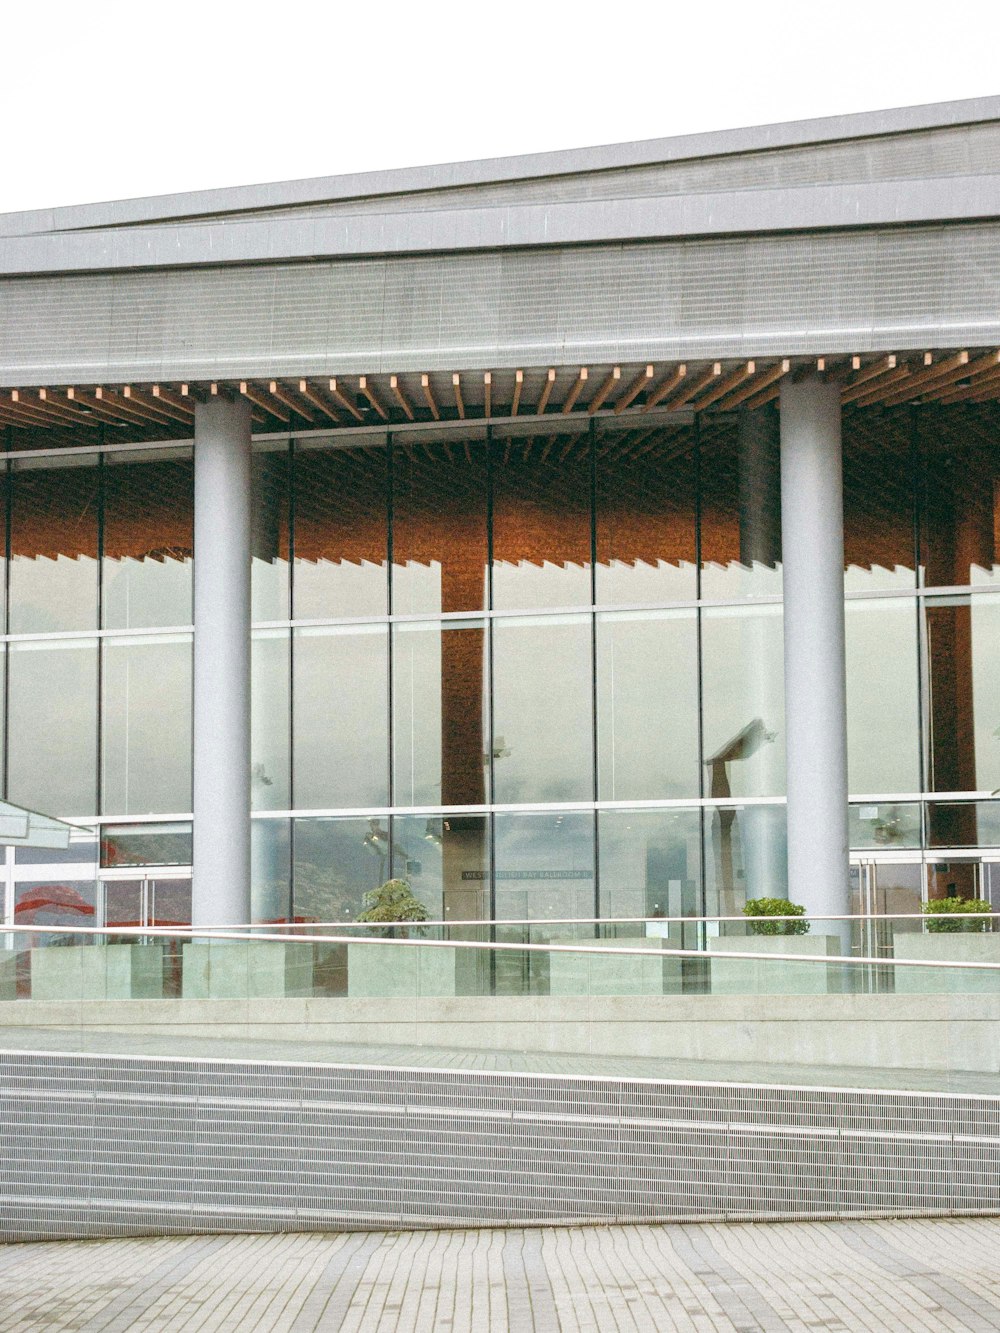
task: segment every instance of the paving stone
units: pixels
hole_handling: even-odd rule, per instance
[[[723,1223],[487,1230],[197,1236],[30,1243],[0,1247],[0,1333],[66,1330],[83,1333],[153,1330],[157,1333],[447,1333],[737,1333],[849,1333],[886,1330],[969,1333],[1000,1328],[1000,1271],[994,1261],[1000,1242],[1000,1218],[965,1218],[783,1223]]]

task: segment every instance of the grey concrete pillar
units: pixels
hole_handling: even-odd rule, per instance
[[[241,925],[250,921],[250,500],[251,428],[250,405],[246,400],[233,403],[217,398],[196,406],[194,454],[195,487],[193,863],[192,919],[195,926]]]
[[[797,383],[783,383],[780,398],[782,541],[784,588],[784,638],[788,820],[788,897],[805,905],[810,914],[841,914],[850,911],[848,851],[842,455],[840,389],[813,376]]]
[[[781,560],[780,505],[780,438],[779,417],[776,408],[766,407],[753,410],[744,409],[738,413],[739,511],[740,562],[745,566],[776,566]],[[781,812],[770,806],[745,806],[739,814],[745,897],[786,897],[786,851],[777,817]],[[777,729],[775,717],[771,715],[766,653],[767,626],[762,617],[754,617],[746,631],[745,683],[748,693],[748,721],[759,718],[768,734]]]

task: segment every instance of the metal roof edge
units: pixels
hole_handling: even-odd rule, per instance
[[[696,239],[700,237],[984,221],[1000,218],[1000,175],[863,183],[847,189],[839,185],[550,204],[351,215],[331,218],[219,221],[0,238],[0,277],[287,262],[643,241]]]
[[[169,221],[220,213],[253,211],[340,200],[515,181],[677,161],[896,134],[1000,120],[1000,95],[864,112],[599,146],[415,167],[398,168],[282,182],[222,188],[0,214],[0,236],[12,237]]]

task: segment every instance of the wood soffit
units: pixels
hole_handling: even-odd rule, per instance
[[[1000,348],[821,358],[774,358],[593,366],[527,367],[523,369],[382,374],[116,385],[37,386],[0,390],[0,426],[44,432],[53,444],[82,444],[103,434],[107,442],[191,437],[196,403],[217,396],[250,401],[255,433],[378,426],[404,428],[411,423],[462,420],[498,423],[523,418],[551,417],[553,432],[594,419],[609,420],[627,416],[637,427],[645,413],[703,412],[713,417],[740,409],[757,409],[777,400],[783,381],[815,373],[840,386],[844,408],[851,412],[911,405],[977,403],[1000,401]]]

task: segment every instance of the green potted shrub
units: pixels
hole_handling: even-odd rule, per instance
[[[375,944],[359,942],[348,944],[348,996],[360,998],[377,998],[454,995],[461,992],[456,983],[456,973],[466,958],[455,948],[432,945]],[[362,911],[357,918],[358,922],[383,928],[364,933],[386,939],[409,939],[412,931],[421,935],[419,923],[427,921],[429,914],[424,904],[414,896],[408,881],[393,879],[364,894]]]
[[[396,937],[395,924],[400,923],[411,923],[427,921],[429,915],[425,905],[414,896],[407,881],[400,879],[390,879],[378,887],[365,893],[363,897],[364,910],[357,917],[358,923],[385,924],[389,927],[380,933],[390,937]],[[404,927],[400,932],[400,937],[407,938],[408,932]]]
[[[798,919],[792,920],[751,920],[749,926],[751,934],[761,936],[794,936],[806,934],[810,929],[810,924],[805,918],[805,907],[783,898],[769,897],[762,897],[747,901],[743,909],[743,916],[750,918],[772,918],[793,917]]]
[[[780,897],[760,897],[746,901],[742,914],[748,919],[745,933],[724,935],[709,940],[710,951],[716,955],[751,953],[765,955],[760,960],[715,958],[712,963],[712,992],[718,994],[748,995],[761,994],[826,994],[838,979],[833,969],[819,962],[799,962],[780,957],[771,959],[766,955],[800,954],[836,956],[842,952],[840,934],[810,934],[811,926],[804,906]]]
[[[921,911],[928,919],[925,924],[928,933],[964,933],[981,934],[991,930],[992,922],[988,916],[970,914],[991,913],[990,903],[981,899],[965,899],[953,896],[930,900],[922,905]]]
[[[980,899],[949,896],[928,901],[920,907],[924,916],[923,931],[895,929],[893,945],[894,958],[900,960],[1000,964],[1000,934],[993,929],[994,918],[981,913],[991,913],[990,902]],[[1000,971],[960,969],[903,967],[894,968],[896,993],[931,993],[1000,994]]]

